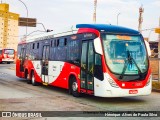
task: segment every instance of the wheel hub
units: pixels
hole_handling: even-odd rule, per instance
[[[76,82],[73,82],[72,86],[72,90],[75,91],[78,89],[78,86]]]

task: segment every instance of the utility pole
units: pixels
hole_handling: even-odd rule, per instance
[[[144,7],[143,9],[142,5],[139,9],[139,20],[138,31],[141,32],[142,28],[143,16],[142,15],[144,11]]]
[[[97,4],[97,0],[94,0],[94,9],[93,18],[93,22],[96,23],[96,12]]]

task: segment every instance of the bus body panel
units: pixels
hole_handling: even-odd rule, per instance
[[[116,88],[109,86],[110,85],[106,82],[108,81],[103,81],[103,82],[96,79],[95,80],[95,89],[94,94],[95,96],[104,97],[124,97],[129,96],[127,97],[132,96],[136,96],[147,95],[151,94],[152,88],[151,81],[149,85],[142,88],[132,89],[126,89]],[[130,91],[136,91],[136,93],[132,93],[131,95]]]
[[[38,82],[43,83],[47,83],[49,85],[60,87],[67,89],[68,89],[68,84],[69,78],[72,74],[73,75],[77,78],[77,80],[79,79],[78,75],[80,75],[80,68],[72,64],[64,62],[58,61],[50,61],[49,64],[49,71],[48,75],[44,75],[40,72],[42,72],[41,61],[36,61],[26,60],[24,64],[24,69],[28,71],[28,74],[31,74],[31,71],[33,71],[35,76],[35,80]],[[24,78],[24,72],[16,72],[16,76],[23,78]],[[18,66],[19,66],[19,62],[17,59],[16,67],[16,71],[19,71]],[[80,84],[79,80],[78,83]],[[44,80],[45,78],[45,82]],[[79,90],[80,92],[80,89]]]
[[[109,81],[107,79],[108,74],[106,73],[104,73],[105,79],[102,81],[97,80],[99,79],[93,78],[95,79],[94,84],[94,90],[95,88],[94,94],[95,96],[104,97],[119,97],[134,96],[148,95],[151,94],[152,88],[152,84],[151,79],[148,85],[146,85],[146,82],[143,82],[143,85],[145,85],[140,87],[136,86],[136,87],[133,86],[125,88],[122,88],[118,86],[119,87],[115,87],[111,86],[111,82],[110,84]],[[124,83],[122,82],[121,84],[131,85],[134,84],[139,84],[136,82],[128,82],[130,83],[124,82]],[[148,76],[146,80],[148,81],[150,79]],[[151,75],[150,71],[148,74],[149,75]]]

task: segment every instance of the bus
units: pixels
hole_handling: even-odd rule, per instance
[[[0,48],[0,63],[3,63],[4,62],[8,64],[13,63],[15,58],[15,50],[14,49],[10,49],[6,48],[4,49]]]
[[[149,62],[149,50],[147,42],[145,42],[140,32],[129,28],[112,25],[100,24],[77,24],[75,28],[71,30],[64,32],[51,32],[46,34],[42,34],[38,36],[33,36],[18,44],[16,67],[16,76],[27,79],[28,83],[32,83],[33,86],[41,84],[53,86],[63,88],[68,90],[74,97],[78,97],[82,94],[87,94],[102,97],[117,97],[132,96],[149,95],[151,92],[151,82],[152,78],[150,65]]]

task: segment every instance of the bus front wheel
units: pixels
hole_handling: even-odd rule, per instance
[[[80,95],[80,93],[78,91],[78,85],[77,81],[75,77],[71,77],[70,82],[71,80],[70,90],[73,96],[75,97],[79,97]]]

